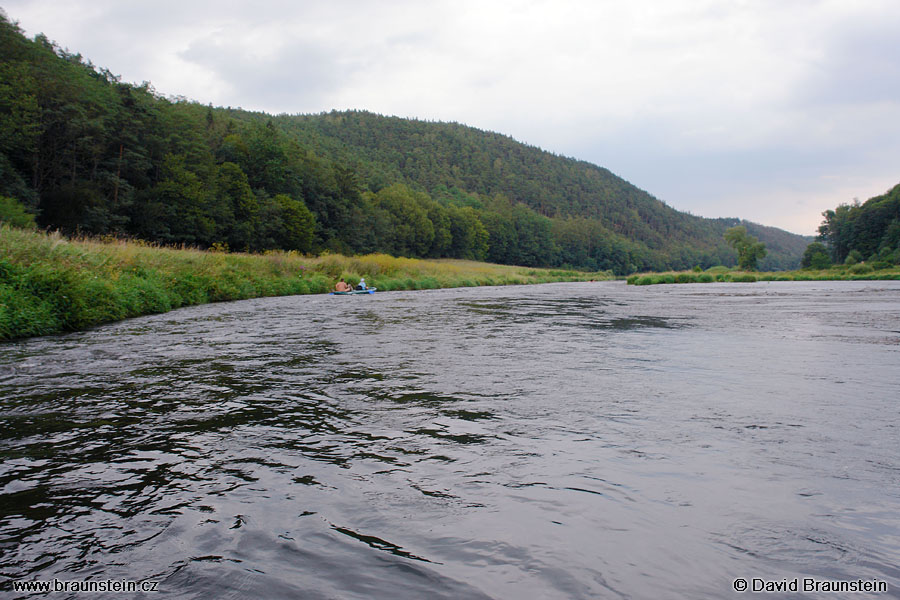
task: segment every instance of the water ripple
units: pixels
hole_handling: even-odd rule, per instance
[[[895,517],[900,497],[900,417],[894,404],[900,393],[900,284],[816,283],[634,287],[618,283],[556,285],[377,294],[349,304],[324,297],[273,298],[188,308],[68,335],[7,344],[0,351],[0,572],[7,579],[158,579],[164,597],[353,598],[718,598],[728,595],[734,577],[879,579],[900,590],[900,532]]]

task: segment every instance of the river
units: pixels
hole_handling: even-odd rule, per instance
[[[146,598],[734,598],[735,581],[876,581],[888,587],[879,597],[900,597],[900,282],[787,282],[633,287],[619,281],[381,293],[372,295],[280,297],[193,307],[59,336],[0,345],[0,593],[11,594],[10,580],[146,580],[159,584]],[[835,598],[833,593],[766,594],[770,597]]]

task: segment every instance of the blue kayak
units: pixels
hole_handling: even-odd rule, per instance
[[[364,290],[353,290],[345,292],[332,292],[328,295],[345,295],[368,294],[373,294],[377,288],[368,288]]]

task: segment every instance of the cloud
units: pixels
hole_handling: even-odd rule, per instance
[[[326,48],[300,40],[261,51],[252,38],[240,43],[226,33],[217,33],[195,41],[177,56],[213,74],[223,87],[220,96],[240,98],[242,103],[250,107],[289,112],[308,112],[320,110],[326,101],[358,66],[341,60]]]
[[[798,95],[798,102],[819,105],[852,104],[870,105],[883,103],[900,104],[900,38],[896,35],[900,25],[900,6],[895,6],[879,12],[878,18],[870,18],[874,15],[854,15],[838,25],[834,25],[828,36],[823,42],[820,54],[812,63]]]

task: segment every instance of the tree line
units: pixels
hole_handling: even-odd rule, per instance
[[[840,264],[864,261],[900,264],[900,184],[883,195],[874,197],[863,203],[841,204],[833,210],[823,212],[824,219],[818,231],[818,241],[809,246],[803,257],[803,265],[823,268],[832,263]]]

